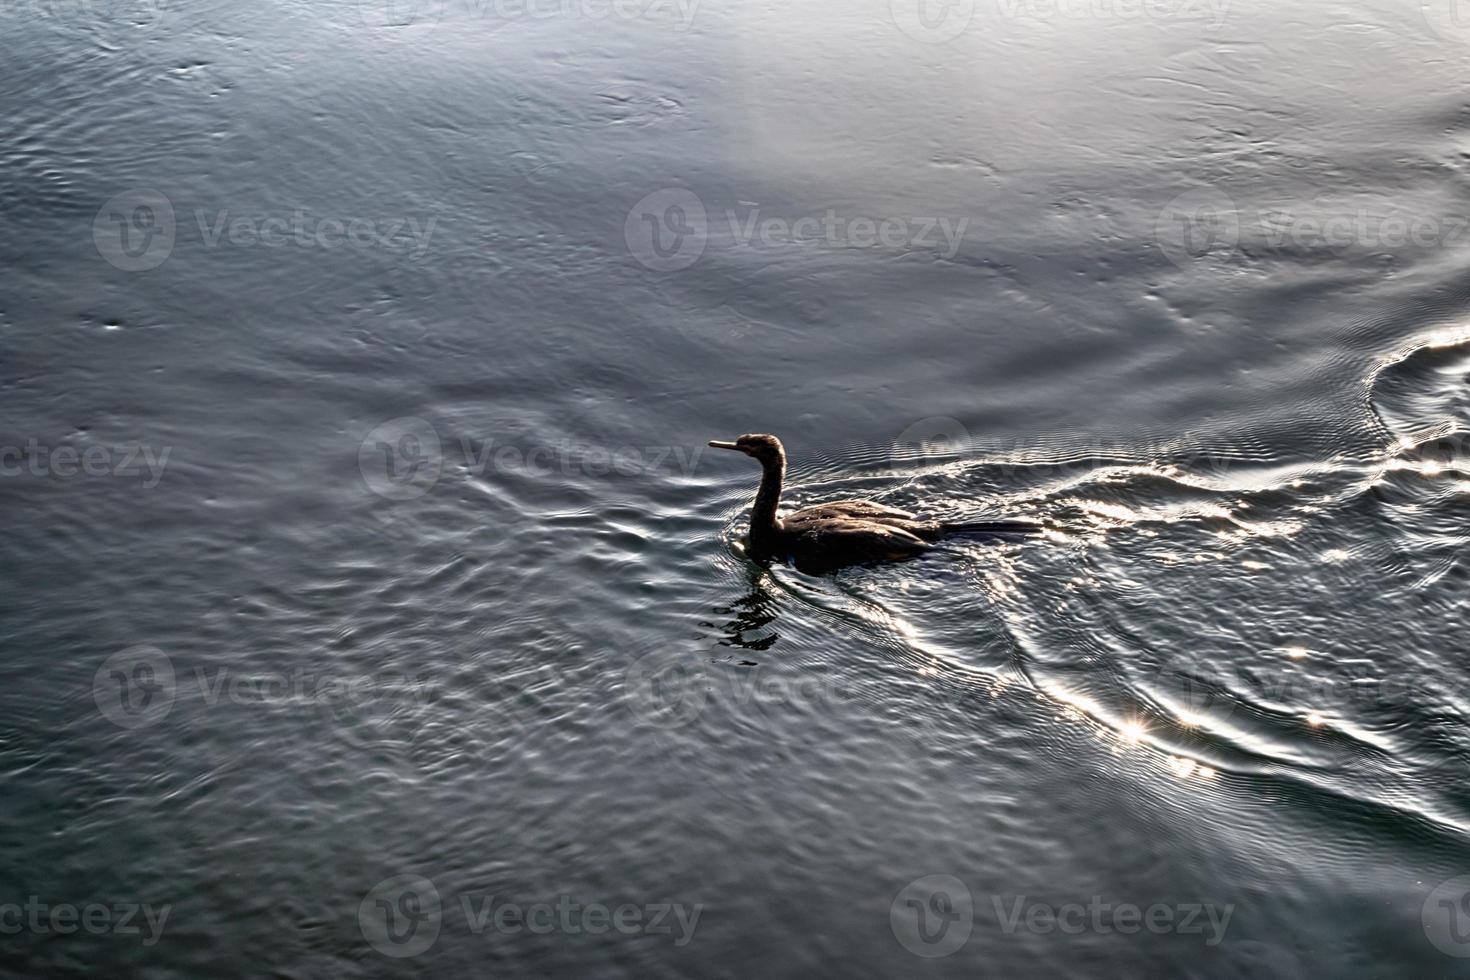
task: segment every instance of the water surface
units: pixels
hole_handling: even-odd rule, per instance
[[[898,1],[593,5],[278,0],[261,4],[32,1],[0,13],[13,55],[0,69],[5,509],[0,903],[170,907],[160,930],[24,928],[1,939],[15,975],[587,975],[592,976],[1465,975],[1470,694],[1464,680],[1470,345],[1467,318],[1470,24],[1440,3],[1049,5],[990,0],[922,10]],[[776,431],[792,450],[792,503],[848,495],[966,516],[1036,516],[1049,533],[1024,547],[958,543],[920,561],[817,578],[748,562],[739,543],[755,465],[701,446],[748,431]],[[580,909],[518,924],[479,915],[506,906]],[[588,907],[633,908],[620,928],[585,917]],[[1132,931],[1122,905],[1166,910]]]

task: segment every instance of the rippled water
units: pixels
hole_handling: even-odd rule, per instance
[[[3,449],[5,650],[0,688],[0,962],[16,975],[753,975],[1456,976],[1470,954],[1470,705],[1462,632],[1470,487],[1470,208],[1469,17],[1445,2],[962,4],[941,9],[895,0],[517,5],[466,0],[278,0],[268,3],[21,0],[0,14],[12,56],[0,67]],[[705,442],[776,431],[792,451],[790,505],[849,495],[963,517],[1036,516],[1048,533],[1021,546],[956,542],[916,562],[815,577],[747,561],[740,540],[756,467]]]

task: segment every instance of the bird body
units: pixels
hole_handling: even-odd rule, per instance
[[[762,462],[762,480],[750,513],[750,550],[753,558],[791,559],[801,571],[828,571],[848,565],[911,558],[930,550],[936,541],[951,534],[971,534],[997,538],[1012,538],[1037,532],[1040,528],[1032,522],[1016,521],[984,522],[949,522],[921,518],[912,513],[868,501],[847,500],[818,504],[782,516],[777,508],[786,470],[785,449],[777,437],[767,434],[745,434],[734,442],[709,442],[710,447],[740,451]]]

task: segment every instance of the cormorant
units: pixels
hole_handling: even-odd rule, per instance
[[[781,440],[770,434],[745,434],[734,442],[710,441],[709,447],[743,452],[761,462],[764,473],[751,511],[749,548],[756,559],[791,559],[803,572],[821,572],[859,563],[908,559],[931,549],[934,542],[948,535],[967,534],[1008,540],[1040,532],[1038,523],[1026,521],[952,522],[919,518],[911,513],[867,501],[847,500],[814,505],[783,516],[778,514],[778,505],[786,468],[786,456]]]

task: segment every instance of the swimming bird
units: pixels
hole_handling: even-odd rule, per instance
[[[760,462],[764,472],[751,510],[749,548],[753,558],[792,559],[799,570],[819,573],[854,564],[909,559],[930,550],[936,541],[950,535],[964,534],[1007,540],[1040,532],[1040,525],[1029,521],[954,522],[921,518],[912,513],[867,501],[843,500],[806,507],[783,516],[777,511],[786,469],[786,454],[780,439],[770,434],[745,434],[733,442],[711,441],[709,447],[742,452]]]

